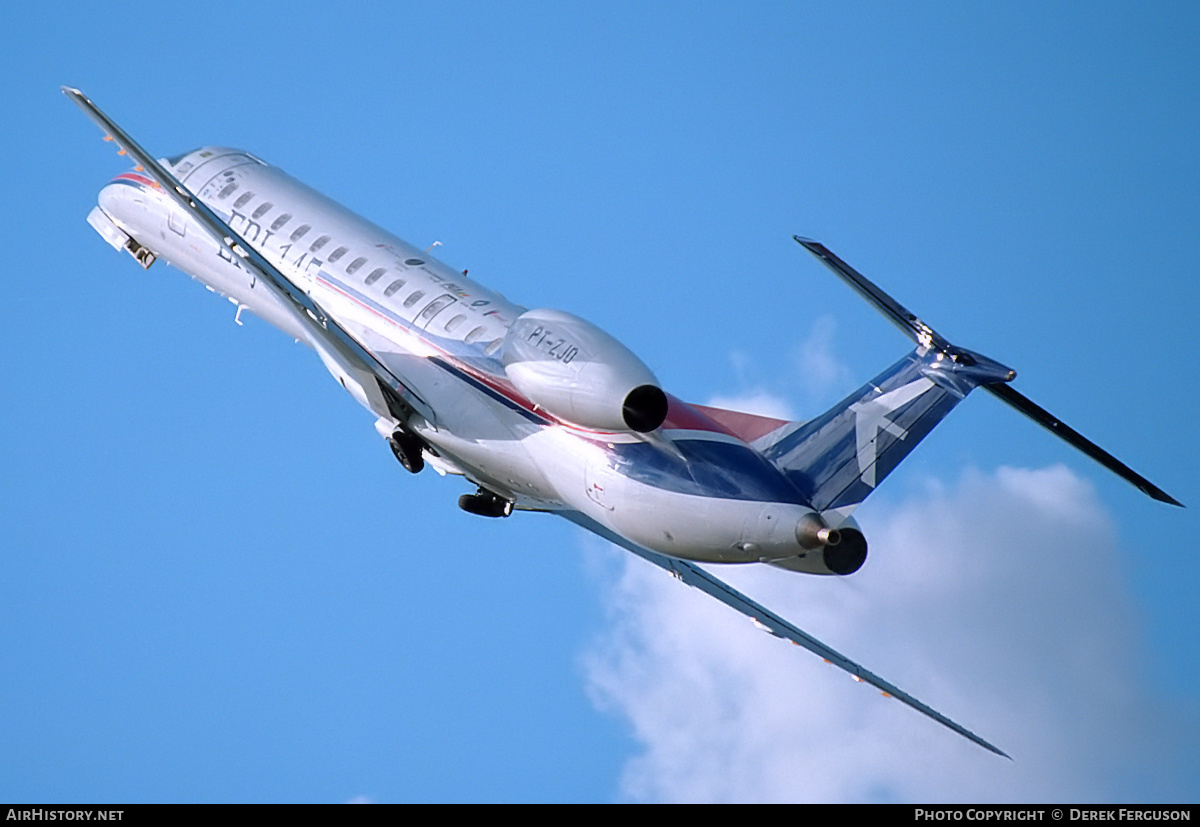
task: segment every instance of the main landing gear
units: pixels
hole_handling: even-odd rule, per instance
[[[508,517],[513,511],[513,502],[485,489],[480,488],[477,493],[462,495],[458,501],[459,507],[465,511],[482,516],[495,518],[502,517]]]
[[[422,453],[424,444],[420,438],[410,432],[402,430],[396,430],[388,440],[389,446],[399,462],[408,471],[414,474],[418,473],[423,469],[425,464]]]

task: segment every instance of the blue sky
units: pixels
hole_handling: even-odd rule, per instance
[[[1200,727],[1195,484],[1198,355],[1200,14],[1186,4],[592,4],[462,4],[340,12],[321,4],[59,4],[12,6],[2,28],[7,157],[40,177],[10,176],[2,191],[11,236],[0,515],[0,799],[42,801],[471,801],[1049,799],[1196,800]],[[634,567],[566,524],[529,515],[492,523],[457,511],[461,481],[405,475],[360,411],[308,352],[255,320],[237,328],[231,307],[165,266],[144,272],[106,246],[84,222],[99,187],[125,165],[57,89],[76,84],[153,152],[167,156],[209,142],[245,147],[419,246],[442,240],[442,258],[526,306],[562,307],[599,323],[640,354],[673,393],[695,401],[756,398],[810,416],[904,353],[907,341],[790,241],[794,232],[820,239],[954,341],[1015,367],[1018,388],[1192,507],[1182,511],[1154,503],[988,397],[964,403],[859,512],[873,549],[865,570],[846,582],[732,572],[757,598],[1014,754],[1008,767],[919,718],[826,677],[819,664],[673,582]],[[835,753],[829,779],[786,771]]]

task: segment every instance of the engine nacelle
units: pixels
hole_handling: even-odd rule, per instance
[[[801,518],[795,529],[795,539],[806,552],[796,556],[766,561],[772,565],[793,571],[815,574],[849,575],[860,569],[867,557],[868,547],[865,537],[853,518],[846,518],[835,528],[830,528],[822,517],[813,512]]]
[[[506,373],[517,389],[538,406],[556,417],[595,430],[647,432],[657,429],[667,416],[668,401],[652,372],[626,347],[595,325],[566,312],[549,309],[535,309],[526,312],[513,322],[503,342],[502,359]]]

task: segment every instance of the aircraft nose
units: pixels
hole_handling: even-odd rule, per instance
[[[150,179],[135,172],[129,172],[118,176],[105,185],[98,194],[97,201],[102,211],[127,234],[134,235],[139,227],[145,223],[145,215],[150,206],[147,187],[152,183]]]
[[[120,216],[126,211],[129,200],[134,191],[130,188],[114,182],[110,182],[103,187],[98,194],[97,201],[101,209],[112,218],[119,220]]]

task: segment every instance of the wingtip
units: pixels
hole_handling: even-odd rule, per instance
[[[1151,497],[1157,501],[1172,505],[1181,508],[1187,508],[1184,504],[1160,489],[1155,492],[1147,492]]]

